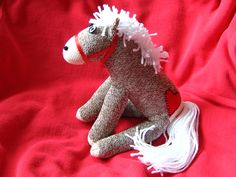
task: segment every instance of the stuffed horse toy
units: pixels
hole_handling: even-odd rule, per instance
[[[161,70],[160,61],[165,61],[169,54],[164,51],[162,46],[156,48],[150,37],[157,34],[149,34],[143,24],[138,22],[135,16],[129,18],[129,12],[122,10],[120,12],[113,6],[112,8],[107,5],[103,5],[103,9],[98,6],[98,12],[94,13],[95,18],[90,20],[91,25],[69,39],[63,49],[63,56],[66,61],[72,64],[84,64],[90,62],[102,62],[108,70],[110,75],[102,85],[97,90],[89,101],[77,110],[76,116],[79,120],[86,122],[95,121],[88,135],[88,142],[91,146],[90,152],[92,156],[103,158],[107,158],[119,153],[132,149],[140,151],[132,156],[138,155],[141,161],[153,169],[152,173],[159,172],[168,172],[173,173],[183,171],[192,161],[198,150],[198,136],[197,132],[199,111],[198,107],[194,103],[182,101],[179,91]],[[146,121],[117,134],[111,135],[121,116],[132,117],[145,117]],[[165,144],[157,147],[148,144],[159,137],[167,131],[168,137]]]

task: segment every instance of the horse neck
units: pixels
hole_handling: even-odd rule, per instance
[[[117,81],[118,82],[130,82],[131,77],[132,78],[146,78],[155,75],[155,74],[154,70],[152,66],[145,66],[141,64],[141,50],[135,52],[132,50],[138,48],[138,45],[133,41],[126,41],[126,47],[124,47],[123,41],[123,37],[118,38],[118,44],[116,49],[110,58],[107,60],[105,64],[109,72],[112,79]]]

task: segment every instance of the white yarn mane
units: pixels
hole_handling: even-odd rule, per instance
[[[98,7],[98,11],[93,14],[95,18],[91,19],[90,19],[89,23],[91,23],[95,25],[96,26],[102,26],[104,27],[103,34],[104,35],[107,27],[112,26],[117,17],[118,18],[120,19],[119,24],[117,28],[119,37],[123,36],[123,44],[126,48],[126,44],[125,41],[128,40],[128,41],[132,40],[136,43],[137,43],[139,47],[137,49],[133,49],[134,53],[141,49],[142,56],[141,57],[141,64],[144,64],[144,66],[149,65],[153,65],[153,66],[155,70],[155,74],[159,72],[161,67],[160,65],[160,61],[166,61],[166,58],[168,58],[168,54],[167,52],[163,50],[163,46],[156,47],[156,45],[152,43],[151,36],[156,36],[157,34],[158,33],[150,34],[149,34],[148,30],[145,28],[143,24],[138,22],[136,18],[136,17],[135,13],[132,18],[128,16],[131,14],[127,11],[122,10],[118,14],[118,9],[114,7],[113,5],[111,9],[108,5],[103,5],[103,11],[99,5]]]

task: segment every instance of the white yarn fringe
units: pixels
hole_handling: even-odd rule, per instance
[[[154,126],[141,130],[137,130],[133,138],[128,135],[134,142],[133,149],[137,150],[140,152],[131,154],[131,156],[139,156],[138,159],[144,164],[148,165],[148,170],[152,169],[152,173],[161,173],[163,176],[163,172],[176,173],[184,171],[190,164],[194,158],[198,150],[198,131],[199,113],[199,109],[196,104],[189,102],[184,102],[183,109],[181,113],[171,122],[167,129],[167,132],[169,137],[167,141],[163,144],[159,146],[155,147],[145,142],[145,134],[154,128]]]
[[[157,35],[157,33],[149,34],[149,29],[145,28],[143,23],[138,22],[138,21],[135,14],[131,17],[129,12],[122,9],[122,10],[118,11],[118,9],[114,6],[111,7],[106,4],[105,3],[102,7],[98,6],[98,12],[93,13],[94,17],[88,21],[96,26],[104,26],[103,33],[101,34],[105,35],[105,30],[110,26],[112,26],[117,17],[120,21],[117,28],[119,37],[123,36],[123,44],[125,48],[126,46],[126,41],[128,41],[132,40],[136,43],[138,44],[138,48],[132,51],[136,52],[140,49],[142,54],[141,63],[145,65],[153,65],[156,74],[159,72],[161,67],[160,62],[165,61],[169,57],[168,52],[167,52],[163,50],[163,46],[156,47],[156,45],[152,42],[151,37]]]

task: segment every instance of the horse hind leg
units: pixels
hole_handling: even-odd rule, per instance
[[[147,132],[145,136],[145,141],[148,143],[160,137],[165,130],[169,123],[169,120],[166,118],[162,118],[157,121],[153,121],[148,120],[133,127],[117,134],[112,135],[106,138],[102,139],[98,141],[94,144],[93,145],[90,151],[91,155],[96,157],[103,158],[107,158],[115,155],[119,153],[127,151],[132,149],[133,148],[129,145],[133,145],[133,141],[130,137],[126,136],[128,135],[132,137],[134,136],[137,129],[137,128],[142,130],[143,129],[148,128],[153,126],[154,128],[150,131]],[[156,118],[153,118],[153,120],[156,120]]]

